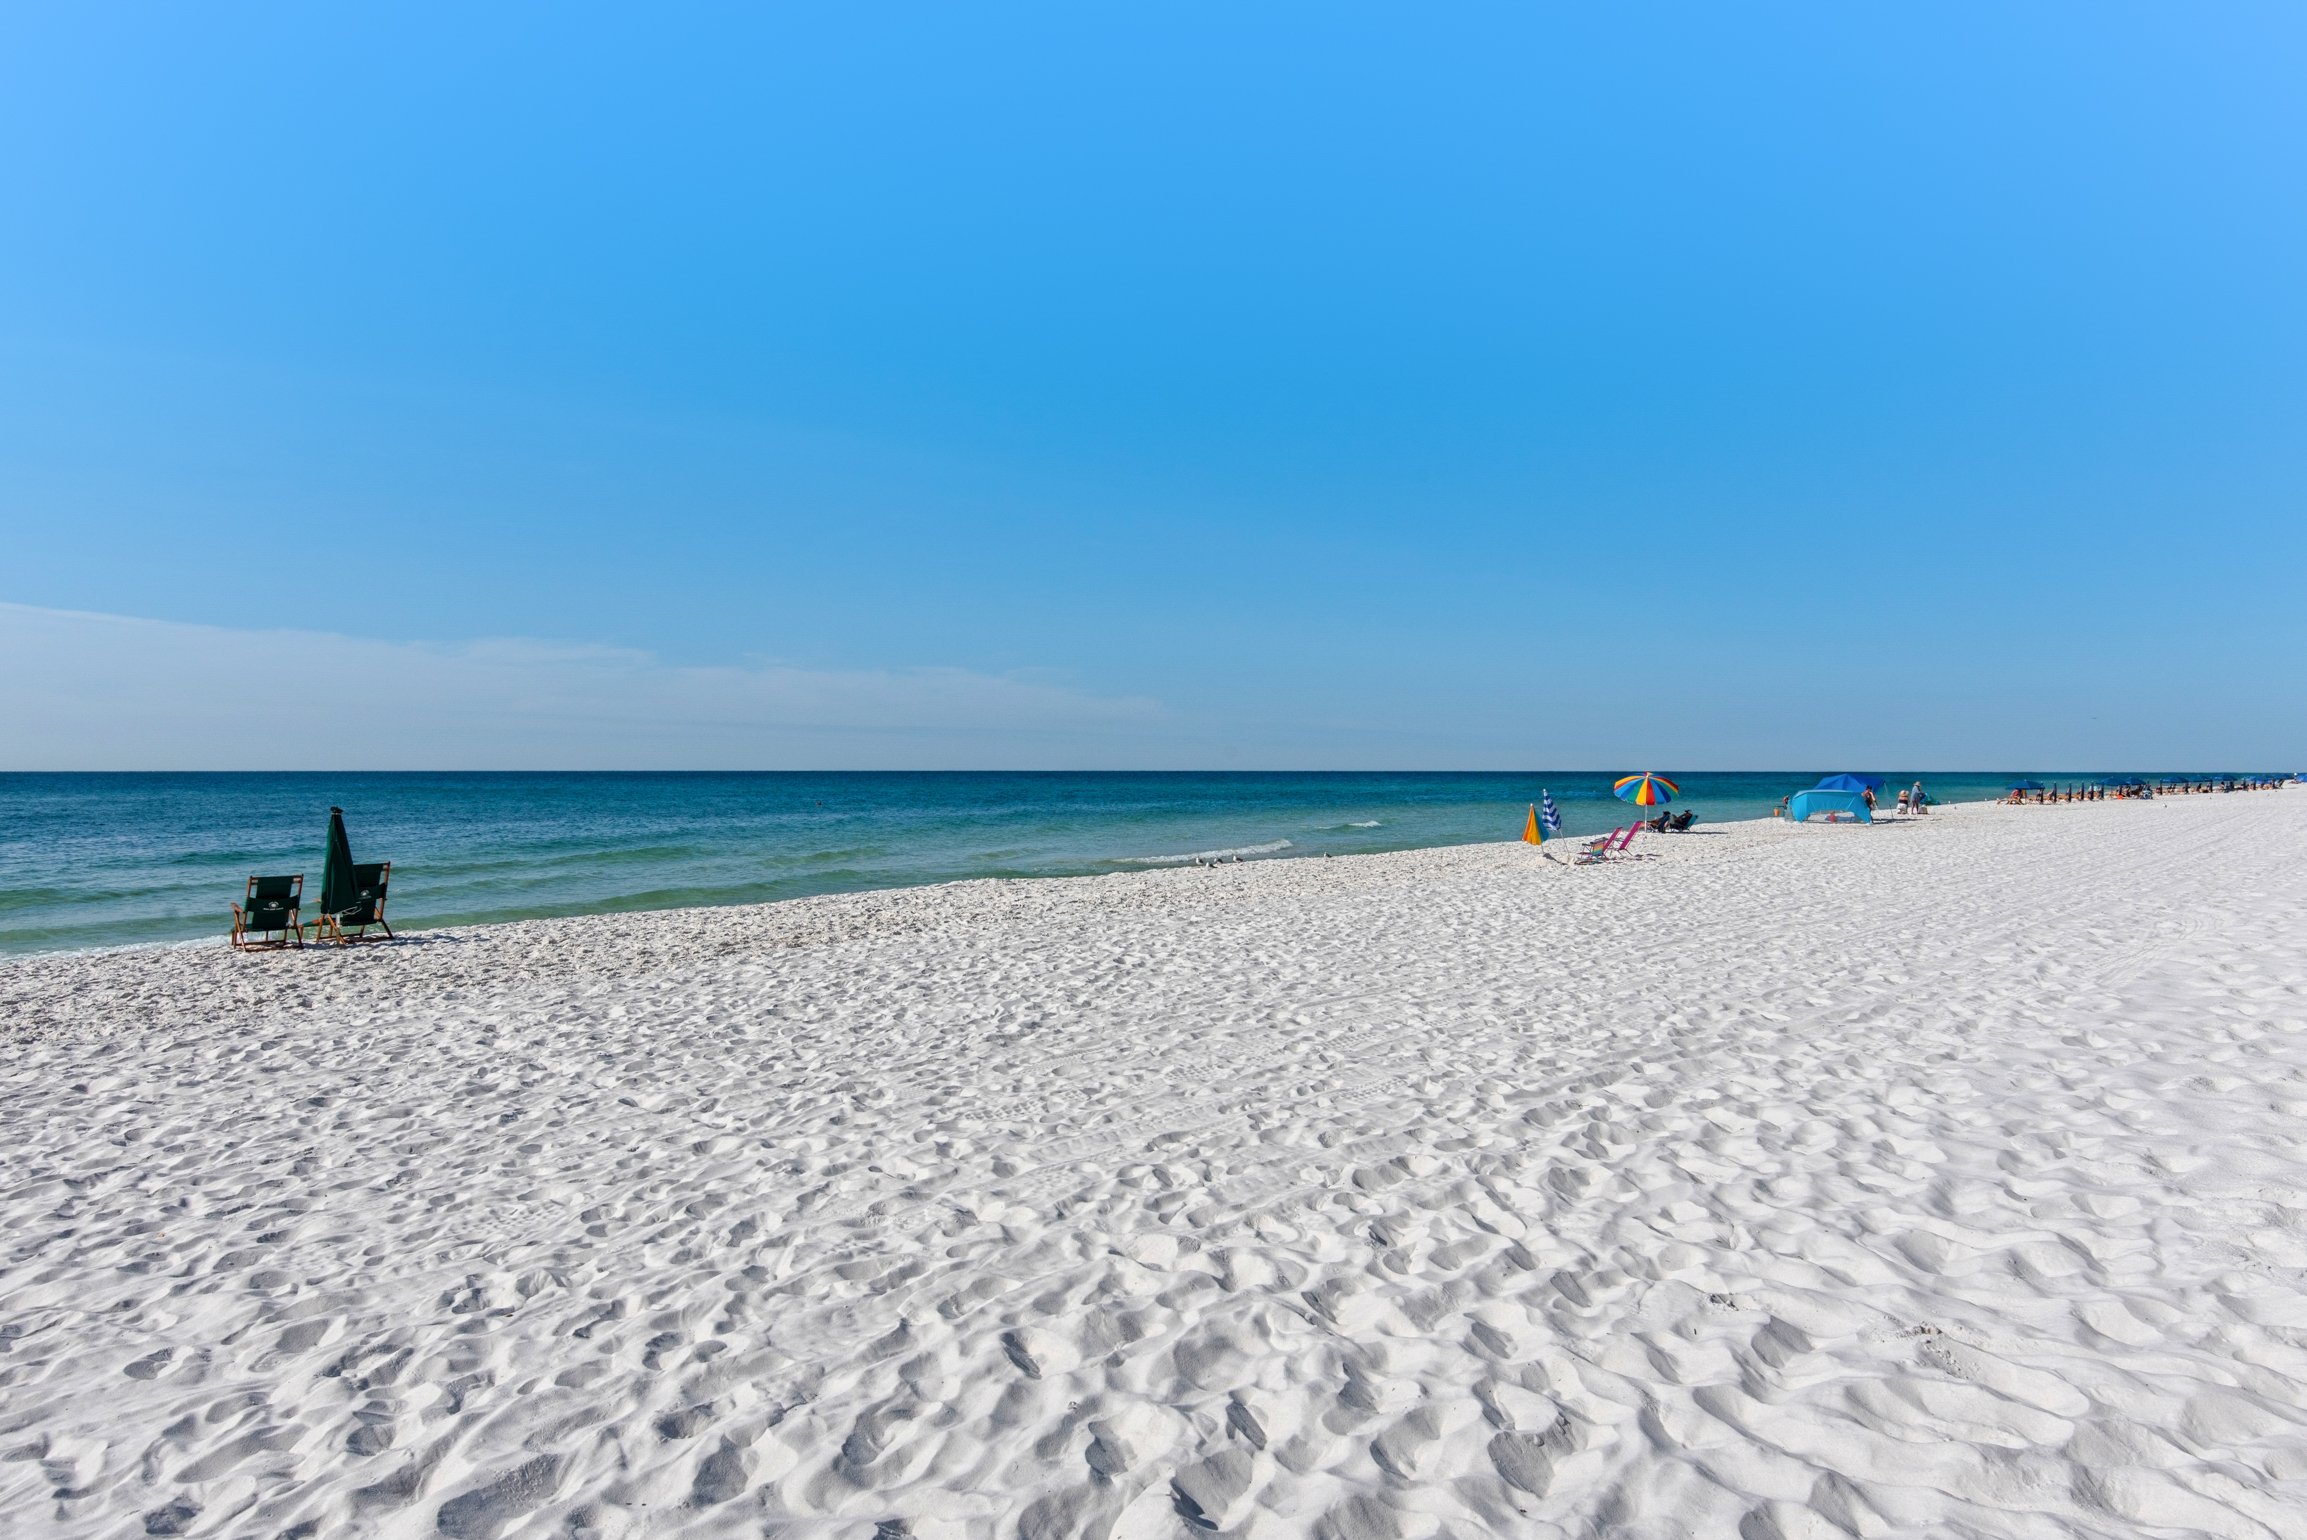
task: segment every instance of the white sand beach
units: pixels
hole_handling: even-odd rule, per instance
[[[1821,1536],[2307,1536],[2307,790],[2053,807],[1960,806],[1872,828],[1748,824],[1636,841],[1658,858],[1574,871],[1520,844],[943,888],[424,934],[395,947],[238,957],[219,945],[0,964],[0,1527],[11,1535],[1125,1537]]]

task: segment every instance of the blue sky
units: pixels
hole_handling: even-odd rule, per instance
[[[152,707],[151,647],[259,656],[273,630],[353,638],[373,656],[621,659],[616,711],[521,736],[531,694],[475,673],[463,727],[369,683],[389,734],[361,763],[860,764],[1746,767],[1851,760],[1974,766],[2283,765],[2306,758],[2307,541],[2307,20],[2294,5],[2005,7],[1144,7],[13,7],[0,26],[0,606],[0,651],[26,722],[0,765],[340,763],[339,724],[226,667],[170,685],[176,712],[130,742],[86,723]],[[772,709],[754,683],[703,709],[699,679],[816,680]],[[854,685],[845,732],[809,716]]]

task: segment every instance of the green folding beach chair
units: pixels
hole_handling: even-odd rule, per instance
[[[304,945],[304,934],[299,915],[303,874],[286,876],[250,876],[244,904],[231,904],[233,921],[230,945],[241,950],[270,949]]]
[[[315,923],[317,937],[342,944],[393,939],[393,934],[383,918],[391,862],[355,865],[351,867],[352,905],[335,913],[325,914]],[[366,931],[372,926],[382,930],[383,936],[369,936]]]

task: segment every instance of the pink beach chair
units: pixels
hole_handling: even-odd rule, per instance
[[[1575,864],[1597,864],[1625,852],[1634,834],[1639,827],[1639,823],[1620,829],[1614,829],[1609,835],[1588,843],[1577,858]]]

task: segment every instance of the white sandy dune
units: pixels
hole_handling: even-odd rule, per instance
[[[434,933],[394,949],[237,958],[219,948],[36,960],[0,967],[0,1527],[12,1536],[1271,1536],[2299,1536],[2307,1522],[2307,791],[2053,808],[1957,808],[1876,829],[1753,826],[1646,840],[1660,859],[1573,871],[1518,845],[942,889]]]

